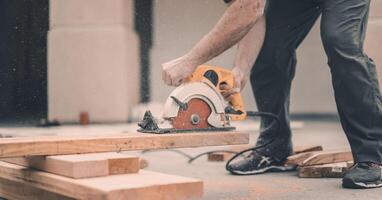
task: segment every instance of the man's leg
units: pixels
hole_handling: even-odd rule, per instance
[[[353,154],[356,163],[371,163],[382,164],[382,102],[376,70],[373,62],[363,51],[363,46],[365,35],[369,9],[370,0],[344,0],[334,1],[326,0],[323,4],[323,11],[321,32],[324,45],[328,58],[328,63],[331,69],[333,84],[337,106],[343,128],[349,141]],[[373,180],[366,180],[370,182],[380,180],[380,168],[374,168],[375,175]],[[366,164],[364,167],[355,165],[353,172],[360,170],[369,169]],[[362,178],[368,178],[362,171]],[[378,185],[382,186],[382,182]]]
[[[263,48],[251,73],[251,82],[254,94],[259,111],[266,112],[270,112],[278,115],[281,122],[279,129],[275,129],[272,125],[273,120],[262,118],[262,131],[257,143],[257,145],[268,144],[271,140],[273,142],[258,151],[279,161],[283,160],[292,153],[291,131],[289,121],[289,100],[291,83],[295,73],[296,61],[296,49],[308,33],[321,13],[321,8],[313,1],[289,0],[268,0],[268,6],[266,12],[266,34]]]

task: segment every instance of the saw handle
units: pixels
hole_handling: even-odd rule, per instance
[[[227,84],[229,87],[234,88],[235,82],[235,78],[231,70],[229,70],[219,67],[204,65],[198,67],[195,71],[187,80],[187,82],[199,81],[208,80],[211,84],[215,86],[216,90],[220,92],[225,91],[220,89],[221,84]],[[239,91],[238,93],[233,94],[232,98],[229,102],[232,107],[234,112],[228,112],[231,120],[235,121],[246,120],[246,113],[244,109],[244,105],[242,97]]]
[[[226,109],[226,113],[229,113],[231,120],[236,121],[246,120],[246,113],[244,109],[243,99],[240,92],[236,92],[238,93],[233,94],[231,99],[229,102],[229,103],[234,111],[235,112],[230,112],[227,110]],[[233,85],[234,81],[233,81],[232,85],[226,82],[222,82],[221,84],[226,84],[233,88]],[[222,92],[224,91],[222,90],[220,90],[220,84],[219,87],[219,91]],[[233,80],[235,79],[231,79]]]

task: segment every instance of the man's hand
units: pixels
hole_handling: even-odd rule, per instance
[[[225,90],[222,93],[222,94],[226,101],[231,101],[233,97],[233,95],[243,90],[247,82],[247,78],[248,79],[246,75],[240,68],[236,67],[232,69],[232,72],[234,76],[235,80],[234,86],[232,87],[226,84],[222,84],[220,87],[221,90]]]
[[[187,57],[185,56],[184,56],[162,64],[162,78],[167,85],[172,86],[178,86],[182,83],[184,79],[191,75],[195,70],[197,68],[197,64]]]

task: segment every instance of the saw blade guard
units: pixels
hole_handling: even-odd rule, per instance
[[[209,85],[209,83],[205,82],[192,82],[188,83],[185,83],[175,89],[169,96],[165,104],[163,115],[163,119],[169,119],[177,117],[180,108],[179,103],[174,100],[175,98],[183,103],[186,103],[192,99],[197,98],[202,100],[208,104],[212,111],[210,115],[207,120],[209,124],[213,127],[225,127],[229,125],[225,115],[225,109],[226,105],[224,99],[221,94],[216,91],[213,86]]]

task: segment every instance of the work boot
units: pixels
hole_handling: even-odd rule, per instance
[[[381,173],[382,169],[381,165],[375,163],[369,162],[359,162],[361,163],[357,163],[344,175],[342,184],[344,188],[361,189],[373,188],[382,187],[382,178]]]
[[[244,175],[259,174],[267,172],[273,172],[290,171],[295,169],[295,166],[288,166],[284,165],[284,161],[280,162],[281,161],[277,161],[271,157],[263,155],[258,152],[254,151],[249,154],[249,155],[245,157],[241,160],[231,164],[227,166],[227,170],[232,174],[237,175]]]

